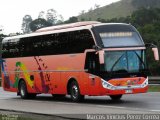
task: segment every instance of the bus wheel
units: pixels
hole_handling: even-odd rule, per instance
[[[121,99],[122,95],[110,95],[110,98],[115,101],[117,101]]]
[[[81,95],[80,92],[78,84],[76,81],[73,81],[71,84],[70,89],[70,93],[72,101],[77,102],[78,102],[84,99],[84,95]]]
[[[29,99],[37,97],[35,96],[37,95],[33,93],[31,94],[28,93],[26,84],[24,80],[22,80],[21,82],[20,80],[19,88],[19,92],[22,99]]]
[[[25,81],[21,80],[23,81],[20,81],[19,86],[19,92],[22,99],[27,99],[28,98],[28,94],[26,85]]]

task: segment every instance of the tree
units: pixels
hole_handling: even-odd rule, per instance
[[[101,5],[95,4],[94,7],[94,9],[98,9],[100,6]]]
[[[45,12],[43,11],[41,11],[38,16],[38,18],[46,19],[45,18]]]
[[[79,16],[84,15],[85,14],[85,10],[82,10],[79,14]]]
[[[56,10],[52,9],[48,9],[46,15],[46,21],[52,24],[52,25],[59,24],[63,23],[64,20],[62,15],[58,14]]]
[[[40,18],[39,18],[37,19],[36,19],[29,24],[30,28],[33,32],[41,28],[48,27],[48,26],[52,26],[52,23],[48,22],[44,19]]]
[[[3,32],[3,27],[4,26],[0,25],[0,34],[4,33]]]
[[[92,6],[88,11],[88,12],[92,12],[93,10]]]
[[[64,22],[66,23],[71,23],[78,22],[78,18],[74,16],[73,16],[69,18],[70,19]]]
[[[24,34],[32,32],[31,31],[29,25],[32,21],[32,17],[29,15],[25,15],[23,18],[22,27],[21,28]]]
[[[47,11],[46,18],[47,22],[48,22],[54,25],[55,23],[56,25],[57,17],[57,13],[54,9],[50,9],[48,10]]]
[[[57,15],[57,19],[56,24],[62,24],[64,21],[64,19],[62,15]]]

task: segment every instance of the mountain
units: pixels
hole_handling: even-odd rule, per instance
[[[113,3],[109,5],[95,9],[96,10],[89,10],[89,12],[84,13],[78,16],[78,19],[81,20],[97,20],[99,18],[107,20],[110,19],[115,18],[126,17],[131,15],[133,11],[135,11],[141,8],[148,8],[146,9],[155,8],[160,8],[160,0],[121,0],[121,1]]]

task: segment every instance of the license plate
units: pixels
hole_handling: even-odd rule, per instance
[[[125,90],[125,93],[132,93],[132,89],[127,89],[129,90]]]

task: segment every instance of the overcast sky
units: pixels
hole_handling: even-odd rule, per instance
[[[104,6],[111,3],[119,1],[120,0],[1,0],[0,13],[0,27],[3,26],[4,32],[5,34],[12,33],[21,32],[21,30],[22,18],[27,14],[31,15],[32,17],[32,19],[36,19],[38,16],[40,11],[46,11],[53,8],[54,9],[60,14],[63,16],[64,20],[67,20],[69,17],[73,16],[77,16],[82,10],[86,10],[87,11],[96,4],[101,5],[99,6]]]

